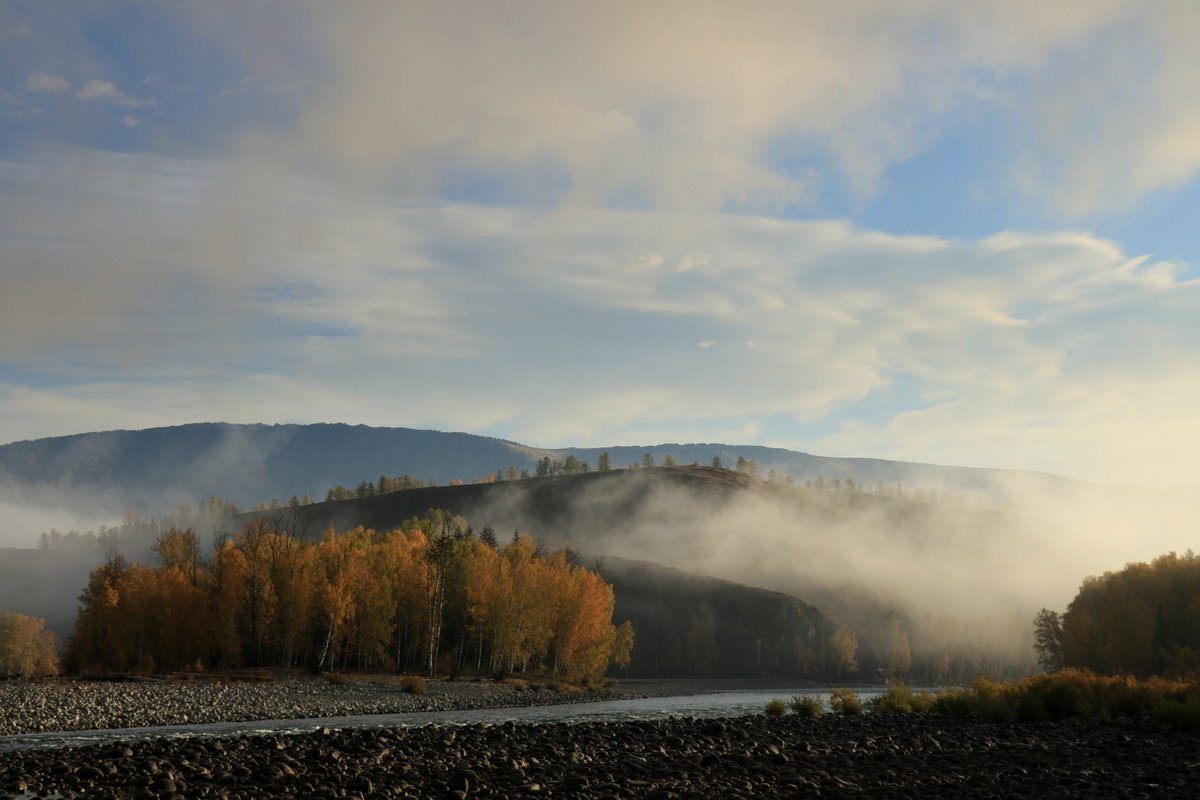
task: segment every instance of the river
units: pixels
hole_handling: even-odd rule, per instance
[[[42,733],[0,736],[0,752],[36,749],[55,749],[166,737],[217,737],[288,734],[307,732],[323,728],[364,728],[475,724],[502,724],[508,722],[519,724],[639,720],[678,716],[711,718],[743,716],[762,712],[768,701],[777,698],[787,700],[796,695],[804,694],[819,697],[828,710],[829,690],[808,687],[712,691],[698,694],[498,709],[488,709],[292,719]],[[877,687],[855,690],[863,702],[883,691]]]

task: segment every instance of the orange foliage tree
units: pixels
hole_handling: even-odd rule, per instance
[[[260,666],[421,670],[434,673],[470,670],[493,673],[531,670],[553,672],[579,681],[597,678],[612,664],[627,664],[634,634],[629,624],[612,625],[613,591],[598,575],[570,562],[564,553],[542,555],[528,536],[497,549],[491,537],[477,538],[463,519],[435,511],[386,534],[360,528],[340,534],[329,531],[317,542],[301,541],[255,520],[235,536],[218,538],[206,559],[191,531],[171,529],[154,546],[161,563],[154,567],[131,565],[116,557],[94,569],[80,601],[79,616],[63,660],[70,671],[150,672],[217,667]]]

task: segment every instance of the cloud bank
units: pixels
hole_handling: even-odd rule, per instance
[[[0,297],[0,440],[192,421],[341,421],[471,430],[548,446],[730,439],[827,453],[1045,470],[1091,479],[1167,484],[1200,481],[1192,455],[1199,444],[1195,244],[1177,234],[1161,254],[1125,244],[1131,210],[1189,198],[1200,159],[1195,133],[1197,11],[1186,2],[1103,3],[924,3],[455,3],[262,4],[243,14],[219,3],[119,15],[100,7],[72,15],[34,4],[0,12],[5,53],[0,59],[0,253],[9,290]],[[916,205],[944,211],[923,228],[904,221]]]

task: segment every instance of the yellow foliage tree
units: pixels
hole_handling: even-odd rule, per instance
[[[630,625],[613,628],[613,589],[596,574],[569,562],[564,552],[545,557],[526,535],[497,550],[493,538],[477,539],[462,519],[440,511],[382,536],[362,527],[342,534],[328,531],[319,542],[302,541],[275,531],[261,520],[249,523],[240,534],[216,542],[211,558],[202,559],[191,531],[170,530],[154,547],[162,562],[156,567],[130,565],[117,558],[96,568],[90,576],[66,659],[69,670],[121,672],[188,669],[195,665],[223,667],[307,665],[320,668],[411,668],[490,671],[548,670],[578,679],[598,678],[610,663],[626,664],[633,639]]]
[[[57,639],[52,632],[44,629],[44,620],[15,613],[0,614],[0,676],[11,677],[34,678],[58,674]]]

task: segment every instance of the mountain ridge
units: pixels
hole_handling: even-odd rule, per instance
[[[772,471],[800,482],[818,478],[854,481],[861,486],[893,485],[960,493],[988,493],[1004,482],[1016,480],[1051,487],[1084,482],[1040,472],[927,464],[882,459],[831,457],[767,446],[702,443],[604,447],[538,448],[504,439],[467,433],[398,427],[377,427],[339,423],[287,424],[205,422],[137,430],[113,430],[27,440],[0,445],[0,481],[12,487],[33,487],[106,495],[121,510],[158,513],[179,503],[218,497],[245,506],[307,494],[319,500],[332,485],[352,486],[383,476],[409,475],[427,482],[471,481],[510,467],[533,473],[540,460],[573,457],[595,468],[601,453],[608,452],[614,467],[640,463],[648,452],[657,464],[670,454],[678,464],[710,464],[715,456],[730,468],[741,458],[754,462],[763,476]]]

